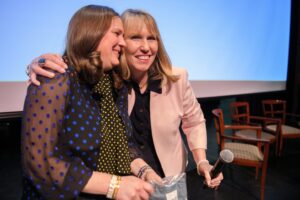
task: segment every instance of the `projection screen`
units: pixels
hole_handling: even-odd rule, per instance
[[[120,13],[126,9],[131,8],[141,9],[147,11],[153,15],[157,21],[165,46],[174,66],[179,66],[187,69],[195,93],[198,98],[214,97],[284,90],[287,74],[290,27],[290,20],[291,2],[287,0],[226,0],[188,0],[184,1],[164,0],[122,0],[66,1],[52,0],[46,1],[28,0],[22,3],[16,0],[0,1],[1,47],[1,58],[2,64],[0,76],[0,90],[1,98],[0,113],[20,111],[22,110],[27,84],[27,78],[25,74],[25,67],[34,58],[44,53],[62,53],[64,49],[65,37],[68,24],[71,17],[80,7],[90,4],[96,4],[105,5],[113,8]]]

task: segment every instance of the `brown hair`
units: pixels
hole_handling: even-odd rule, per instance
[[[69,23],[67,35],[66,47],[65,54],[66,59],[67,57],[68,64],[72,65],[79,74],[79,77],[84,81],[90,84],[96,84],[99,80],[103,73],[102,66],[102,62],[100,57],[100,53],[96,51],[97,46],[103,37],[110,27],[113,17],[119,17],[118,13],[112,9],[108,7],[95,5],[89,5],[80,9],[74,14]]]
[[[165,79],[167,82],[169,84],[178,80],[179,78],[178,76],[172,75],[172,65],[169,57],[165,49],[158,27],[154,18],[148,13],[144,11],[140,10],[129,9],[125,10],[121,16],[123,22],[124,28],[125,33],[124,34],[125,39],[133,33],[139,32],[144,24],[145,24],[149,32],[155,37],[158,42],[158,50],[157,55],[155,59],[148,72],[149,77],[156,79]],[[130,79],[130,69],[127,62],[124,53],[121,57],[121,64],[122,68],[123,78],[127,80]]]

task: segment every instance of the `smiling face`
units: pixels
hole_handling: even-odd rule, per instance
[[[125,40],[126,43],[125,54],[128,66],[129,66],[133,79],[141,79],[148,74],[147,72],[153,63],[156,57],[158,50],[158,43],[156,35],[153,33],[151,33],[149,29],[143,21],[139,20],[135,26],[130,26],[130,25],[126,27]]]
[[[99,51],[101,55],[101,59],[103,64],[103,71],[107,71],[111,69],[115,66],[119,65],[120,62],[119,59],[122,49],[125,45],[125,42],[123,36],[124,31],[122,22],[120,18],[118,17],[114,17],[110,26],[110,27],[103,37],[99,44],[97,48],[97,51]]]

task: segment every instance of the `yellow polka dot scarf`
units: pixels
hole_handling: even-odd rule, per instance
[[[119,110],[115,103],[113,98],[113,94],[112,79],[110,75],[104,74],[102,78],[93,88],[93,92],[100,96],[99,107],[100,105],[101,119],[100,126],[101,134],[100,149],[99,158],[97,166],[97,171],[113,174],[130,174],[130,164],[132,160],[130,156],[128,144],[128,139],[126,135],[125,126],[120,115],[119,114]]]

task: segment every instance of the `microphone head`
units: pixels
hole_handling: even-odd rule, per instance
[[[220,154],[220,159],[225,163],[231,163],[234,159],[234,154],[232,153],[233,152],[227,149],[225,149],[221,151]]]

